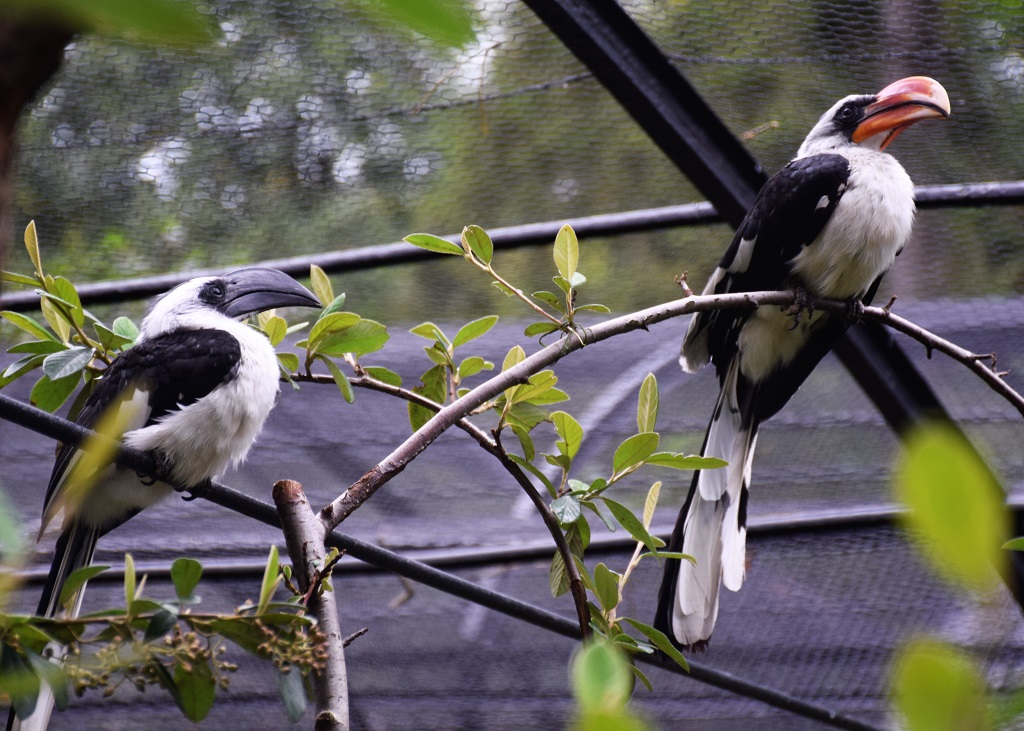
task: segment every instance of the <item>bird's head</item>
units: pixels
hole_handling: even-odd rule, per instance
[[[822,116],[801,145],[798,157],[838,150],[854,145],[881,152],[904,130],[914,123],[925,119],[946,118],[950,116],[950,102],[946,91],[938,82],[927,77],[917,76],[898,80],[874,95],[852,95],[841,100]]]
[[[320,302],[312,293],[287,274],[275,269],[254,267],[236,270],[220,276],[196,278],[177,286],[159,299],[143,322],[141,335],[149,337],[183,327],[199,327],[216,326],[216,320],[222,318],[237,319],[278,307],[321,307]]]

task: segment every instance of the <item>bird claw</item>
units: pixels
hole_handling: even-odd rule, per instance
[[[168,481],[173,466],[166,454],[159,450],[151,450],[149,454],[155,465],[154,471],[152,475],[145,475],[138,473],[143,485],[150,486],[159,481]]]
[[[846,317],[851,324],[859,323],[863,317],[865,312],[865,307],[862,301],[858,298],[852,298],[847,303]]]
[[[793,288],[795,295],[794,303],[787,312],[787,315],[793,317],[793,325],[788,329],[794,330],[801,324],[802,314],[805,310],[808,316],[808,320],[812,319],[815,310],[814,301],[810,292],[801,285],[797,284]]]

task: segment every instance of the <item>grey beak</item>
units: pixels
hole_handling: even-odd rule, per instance
[[[307,289],[290,276],[276,269],[254,267],[236,270],[221,277],[226,286],[225,299],[220,311],[230,317],[237,318],[281,307],[321,307],[319,300]]]

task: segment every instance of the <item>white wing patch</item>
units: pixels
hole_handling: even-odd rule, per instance
[[[729,266],[730,273],[742,273],[746,272],[750,264],[757,239],[756,235],[755,237],[750,239],[742,238],[737,249],[736,254]]]

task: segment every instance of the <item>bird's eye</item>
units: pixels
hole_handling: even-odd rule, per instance
[[[857,114],[856,110],[851,106],[844,106],[839,111],[837,115],[838,120],[842,122],[851,122],[856,118]]]
[[[205,302],[214,303],[220,301],[225,295],[225,289],[222,283],[218,281],[214,281],[207,284],[202,288],[201,297]]]

